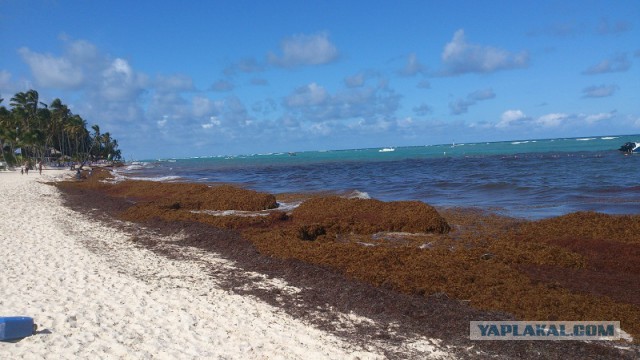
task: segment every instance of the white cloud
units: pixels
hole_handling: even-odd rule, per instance
[[[49,54],[41,54],[33,52],[24,46],[18,50],[23,59],[29,66],[35,79],[39,86],[54,88],[72,89],[81,85],[84,79],[84,75],[82,69],[78,66],[72,63],[68,58],[60,57],[55,57]]]
[[[592,124],[605,120],[607,120],[611,119],[615,116],[616,112],[617,111],[611,111],[613,112],[606,113],[602,113],[587,115],[583,115],[584,118],[587,123]]]
[[[348,88],[333,94],[315,83],[297,89],[283,100],[282,104],[285,117],[303,125],[309,122],[324,123],[336,127],[343,126],[350,122],[363,120],[369,124],[386,119],[394,118],[399,105],[400,96],[386,86],[380,85],[376,87],[366,86],[355,88]],[[367,129],[374,129],[370,125]]]
[[[456,31],[451,42],[446,44],[441,57],[445,68],[444,75],[456,75],[468,73],[488,73],[500,70],[528,67],[528,63],[529,57],[527,52],[512,53],[506,50],[493,47],[476,44],[468,43],[465,38],[464,30],[461,29]]]
[[[286,106],[291,107],[299,107],[316,106],[321,104],[328,100],[328,94],[326,90],[321,86],[320,86],[315,83],[312,83],[306,86],[298,88],[294,93],[288,96],[285,100]]]
[[[414,122],[412,118],[410,117],[404,117],[406,118],[398,119],[396,122],[397,126],[403,128],[411,128],[414,124]]]
[[[380,83],[379,86],[384,87],[386,86],[386,80],[383,79],[381,74],[374,70],[365,70],[355,74],[345,77],[343,81],[347,88],[357,88],[365,86],[367,82],[372,79],[378,79]]]
[[[205,97],[199,96],[195,96],[192,100],[192,114],[197,117],[200,117],[213,114],[218,114],[224,105],[224,101],[215,101]]]
[[[4,92],[9,92],[12,87],[11,82],[11,73],[5,70],[0,70],[0,95]]]
[[[472,101],[464,99],[458,99],[453,102],[450,102],[449,105],[450,113],[453,115],[458,115],[469,112],[468,111],[469,107],[475,104],[475,101]]]
[[[315,123],[311,125],[309,129],[311,133],[324,136],[330,135],[332,132],[332,127],[328,124],[325,122],[321,122],[323,123]]]
[[[607,97],[613,95],[618,88],[618,85],[600,85],[598,86],[590,86],[583,89],[583,98],[598,98]]]
[[[205,123],[200,126],[204,129],[210,129],[216,127],[220,127],[222,124],[219,118],[215,116],[211,116],[209,119],[209,122]]]
[[[591,75],[598,74],[617,72],[624,72],[630,69],[632,63],[628,60],[626,52],[622,54],[618,54],[608,59],[606,59],[590,67],[583,72],[583,74]]]
[[[163,123],[163,127],[169,124],[173,125],[180,122],[184,122],[191,114],[190,102],[187,100],[177,92],[168,92],[156,91],[152,96],[150,101],[143,116],[153,119],[161,118],[166,121]],[[128,102],[115,102],[114,105],[121,104],[117,106],[121,106]],[[145,118],[139,118],[139,122]]]
[[[268,60],[271,64],[284,67],[293,67],[305,65],[320,65],[329,63],[335,61],[338,57],[338,51],[334,44],[329,40],[327,32],[310,35],[300,34],[292,36],[283,40],[281,44],[281,50],[282,54],[279,56],[273,53],[268,53]]]
[[[565,121],[569,119],[569,115],[562,113],[551,113],[539,117],[535,121],[536,124],[545,127],[556,127],[560,125]]]
[[[249,114],[243,102],[237,96],[230,96],[224,100],[223,105],[218,116],[219,119],[230,128],[235,129],[248,127],[254,124],[254,121]]]
[[[271,114],[277,111],[278,107],[277,103],[274,99],[270,98],[267,98],[267,99],[255,102],[251,107],[251,108],[254,113],[258,113],[262,115],[262,116],[266,116]]]
[[[425,72],[426,68],[423,64],[420,63],[415,53],[411,53],[408,57],[404,67],[398,73],[403,76],[413,76]]]
[[[596,128],[601,122],[613,119],[617,116],[617,111],[613,111],[606,113],[585,114],[553,113],[544,114],[537,117],[533,117],[527,116],[522,110],[506,110],[501,116],[500,120],[494,124],[494,128],[499,129],[526,131],[530,135],[530,133],[550,134],[549,131],[567,130],[590,127]]]
[[[359,87],[363,86],[365,82],[366,78],[364,73],[359,73],[351,76],[347,76],[344,80],[345,85],[350,88]]]
[[[265,70],[265,66],[257,61],[256,59],[252,58],[245,58],[231,65],[224,69],[223,73],[227,76],[234,76],[237,72],[246,73],[254,73],[261,72]]]
[[[168,121],[168,116],[166,115],[162,117],[162,120],[159,120],[156,122],[159,128],[164,128]]]
[[[501,116],[500,121],[496,125],[497,128],[504,128],[512,126],[513,124],[525,119],[527,119],[526,115],[520,110],[506,110]]]
[[[195,90],[192,78],[186,75],[180,74],[174,75],[158,75],[155,80],[154,84],[157,91],[165,92],[180,91],[191,91]]]
[[[78,40],[72,41],[66,40],[66,56],[71,59],[75,63],[79,64],[83,64],[87,66],[91,63],[98,66],[102,63],[102,59],[100,53],[95,45],[85,40]]]
[[[111,62],[110,66],[103,70],[99,92],[104,100],[116,102],[126,102],[135,101],[147,85],[147,79],[146,75],[136,73],[126,60],[120,58],[116,58]]]
[[[75,90],[77,95],[73,111],[81,114],[92,122],[100,124],[110,129],[115,136],[119,130],[128,131],[127,126],[123,122],[137,120],[141,126],[157,127],[157,119],[161,118],[164,113],[157,113],[147,117],[142,105],[142,96],[152,84],[146,75],[137,71],[123,58],[115,58],[103,53],[93,44],[85,40],[71,40],[65,36],[61,36],[63,51],[61,55],[54,55],[46,53],[39,53],[23,46],[18,52],[29,67],[38,87],[53,88],[58,94],[62,90]]]
[[[468,98],[475,101],[481,101],[491,99],[496,97],[495,92],[490,88],[486,89],[484,89],[475,91],[469,94]]]
[[[424,103],[420,105],[415,107],[412,109],[417,116],[425,116],[432,112],[432,108],[426,104]]]
[[[457,99],[456,101],[449,103],[450,112],[454,115],[459,115],[468,112],[469,107],[475,105],[478,101],[482,101],[492,99],[496,96],[492,88],[478,90],[468,94],[465,99]]]

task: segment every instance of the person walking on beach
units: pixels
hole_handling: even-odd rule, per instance
[[[29,168],[29,164],[27,162],[25,165],[25,174],[28,175]]]
[[[38,166],[39,168],[39,174],[42,175],[42,171],[43,167],[42,162],[39,162]]]

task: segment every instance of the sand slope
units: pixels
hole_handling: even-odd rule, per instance
[[[283,359],[296,358],[369,359],[383,356],[352,347],[334,336],[310,327],[270,306],[248,297],[243,297],[220,290],[196,263],[169,260],[135,246],[128,235],[119,230],[109,229],[63,207],[57,189],[39,182],[61,176],[62,172],[49,170],[41,176],[37,174],[24,175],[14,172],[0,172],[0,247],[2,255],[0,262],[0,316],[32,316],[40,327],[37,335],[15,342],[0,342],[0,358],[156,358],[165,359],[186,358]]]

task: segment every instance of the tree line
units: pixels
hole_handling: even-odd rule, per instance
[[[11,166],[18,164],[32,165],[36,162],[60,164],[74,161],[81,166],[90,161],[108,160],[113,161],[121,161],[121,153],[116,139],[112,138],[109,132],[101,133],[98,125],[91,126],[91,133],[87,128],[87,123],[80,115],[72,113],[66,104],[57,98],[48,104],[39,101],[39,94],[35,89],[24,92],[18,92],[9,100],[10,108],[6,108],[3,104],[4,99],[0,98],[0,147],[2,151],[2,161]]]

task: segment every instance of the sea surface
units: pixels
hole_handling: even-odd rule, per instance
[[[531,219],[536,219],[589,210],[613,214],[640,214],[640,153],[626,155],[616,149],[626,142],[640,142],[640,135],[624,135],[455,144],[286,153],[257,154],[237,156],[218,156],[131,162],[117,171],[120,178],[214,183],[233,183],[255,190],[273,193],[326,191],[334,193],[386,200],[419,200],[438,207],[478,207],[509,216]]]

